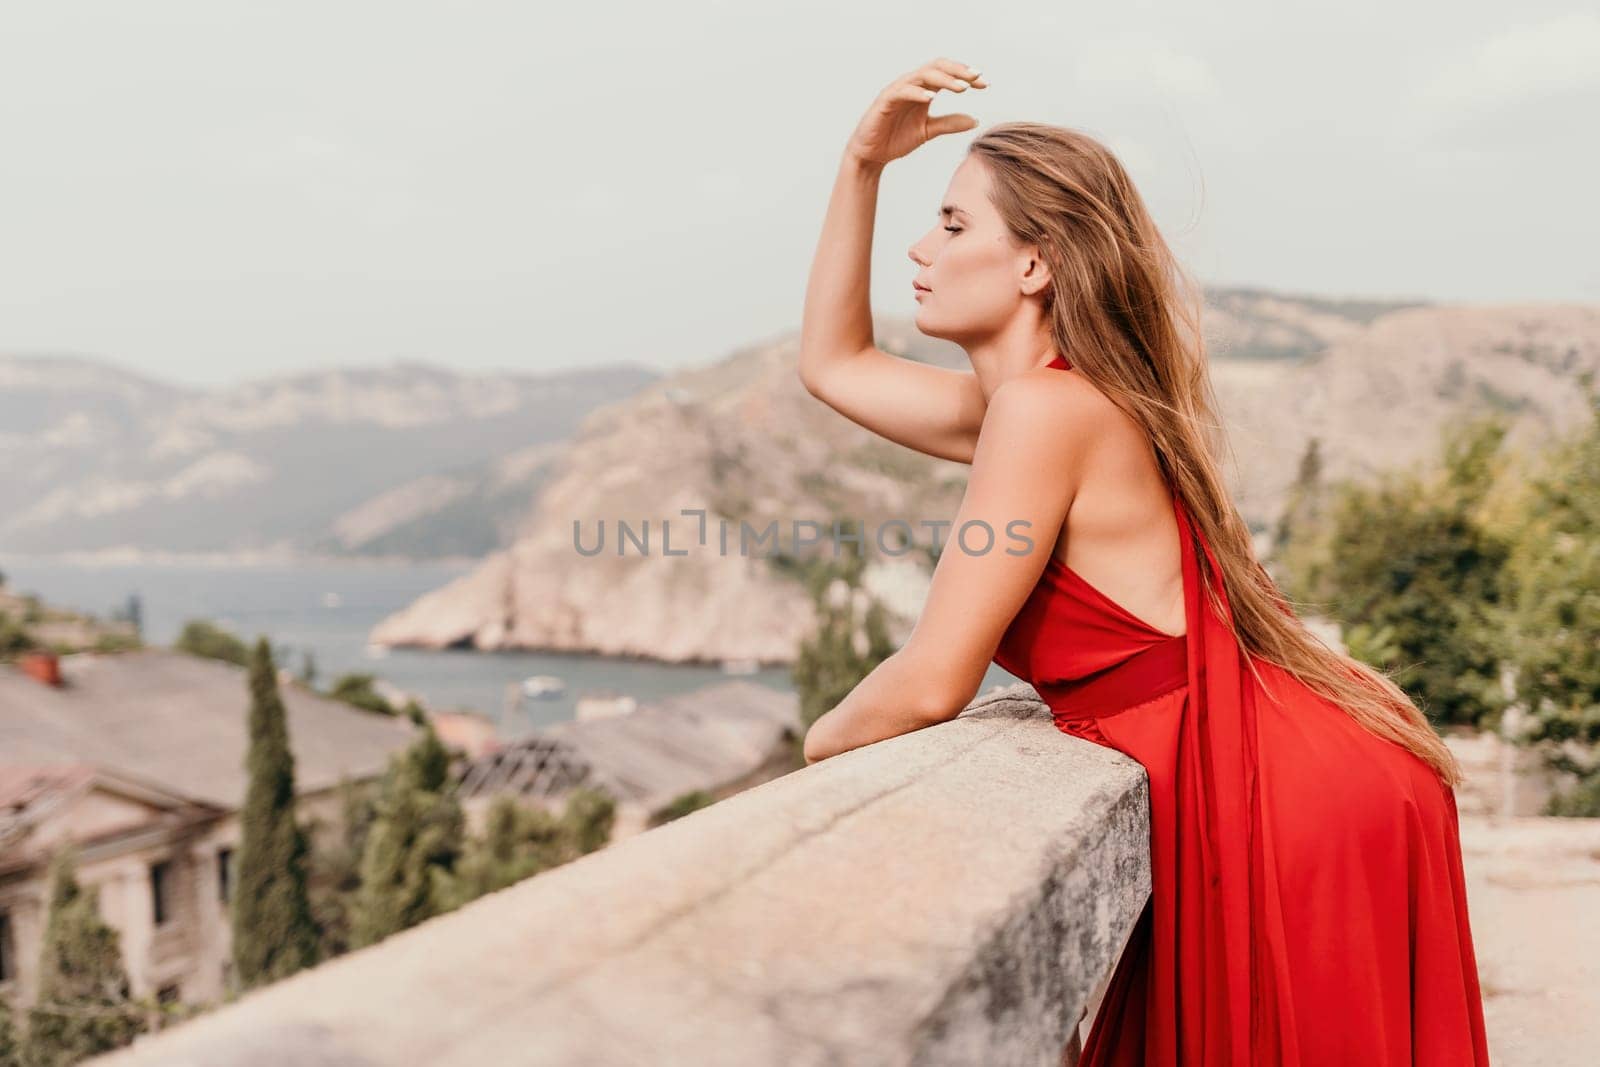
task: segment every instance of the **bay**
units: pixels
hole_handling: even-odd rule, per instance
[[[476,561],[392,563],[335,560],[263,563],[228,561],[99,562],[72,558],[0,554],[0,567],[10,591],[37,594],[44,603],[107,618],[125,606],[131,594],[139,597],[145,643],[170,646],[190,619],[208,619],[252,644],[263,633],[279,653],[278,664],[299,674],[305,652],[314,658],[317,685],[324,688],[345,672],[370,673],[418,697],[433,710],[468,709],[489,716],[501,737],[521,737],[538,727],[573,718],[578,697],[597,690],[614,690],[643,704],[734,678],[716,665],[672,665],[641,658],[543,652],[409,649],[369,650],[367,635],[380,620],[476,566]],[[521,682],[532,675],[555,675],[566,684],[562,694],[537,698],[520,694]],[[739,676],[781,691],[794,691],[788,665]],[[991,665],[982,688],[1015,680],[996,665]]]
[[[252,644],[263,633],[279,653],[278,664],[299,674],[304,652],[312,655],[321,688],[347,672],[370,673],[420,697],[433,710],[470,709],[491,717],[502,737],[520,737],[536,727],[573,718],[577,697],[594,690],[612,689],[645,703],[731,678],[715,665],[671,665],[648,660],[581,654],[404,649],[368,653],[367,634],[380,620],[477,565],[473,562],[404,564],[321,561],[288,563],[96,562],[0,554],[0,569],[11,592],[38,594],[44,603],[108,618],[135,593],[140,599],[143,637],[147,644],[171,645],[190,619],[208,619]],[[522,680],[533,674],[555,675],[565,682],[565,692],[553,697],[516,696]],[[792,691],[788,667],[769,667],[742,677],[784,691]]]

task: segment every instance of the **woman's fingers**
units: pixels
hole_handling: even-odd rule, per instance
[[[909,83],[896,87],[890,94],[890,100],[903,100],[918,103],[926,104],[936,95],[934,91],[919,84]]]
[[[977,88],[986,88],[987,84],[976,69],[949,59],[940,57],[898,79],[888,87],[888,96],[892,99],[901,99],[925,102],[932,99],[938,89],[946,89],[953,92],[963,92],[970,87]]]
[[[953,91],[963,91],[968,87],[967,82],[956,76],[935,68],[925,68],[913,74],[913,81],[918,85],[929,88],[944,88]]]
[[[926,131],[929,139],[946,134],[962,132],[975,128],[978,124],[977,120],[971,115],[959,113],[937,116],[930,116],[926,125]]]
[[[988,84],[976,75],[971,78],[950,74],[938,69],[926,68],[911,75],[913,83],[924,87],[937,89],[942,88],[954,91],[965,91],[968,87],[984,88]]]
[[[971,83],[976,87],[984,87],[980,71],[972,66],[955,61],[946,57],[938,57],[924,65],[918,73],[934,71]]]
[[[933,137],[973,129],[979,124],[971,115],[959,114],[932,116],[926,110],[940,88],[962,93],[968,88],[987,88],[977,69],[944,57],[938,57],[917,69],[902,75],[885,86],[850,138],[849,149],[862,160],[883,164],[906,155]]]

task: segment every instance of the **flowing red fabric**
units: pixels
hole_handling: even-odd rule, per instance
[[[1216,574],[1216,558],[1174,491],[1186,603],[1186,633],[1172,636],[1135,617],[1054,557],[1001,640],[994,662],[1036,687],[1063,732],[1122,751],[1143,765],[1149,778],[1152,892],[1115,968],[1083,1049],[1083,1067],[1163,1065],[1324,1067],[1334,1065],[1473,1067],[1489,1063],[1478,975],[1468,916],[1454,792],[1415,754],[1362,728],[1342,710],[1272,663],[1254,660],[1265,684],[1251,676],[1241,648],[1203,590],[1199,551]]]

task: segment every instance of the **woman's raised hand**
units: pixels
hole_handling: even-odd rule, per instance
[[[929,116],[929,104],[940,88],[958,92],[987,86],[979,71],[950,59],[939,57],[894,80],[875,99],[848,142],[847,151],[864,162],[880,166],[907,154],[936,136],[972,129],[979,123],[973,116],[961,113]]]

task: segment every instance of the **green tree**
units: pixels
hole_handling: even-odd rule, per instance
[[[248,667],[250,660],[250,651],[245,642],[230,632],[206,620],[190,620],[185,625],[174,647],[192,655],[220,660]]]
[[[1538,471],[1528,479],[1518,510],[1522,520],[1507,567],[1509,593],[1503,614],[1502,635],[1510,663],[1514,697],[1529,715],[1521,741],[1541,752],[1549,766],[1576,777],[1573,785],[1551,797],[1549,815],[1600,816],[1600,643],[1595,636],[1600,633],[1600,401],[1596,401],[1590,423],[1580,433],[1548,450]]]
[[[145,1028],[144,1008],[131,997],[129,981],[121,960],[119,935],[100,917],[95,897],[82,889],[76,878],[74,855],[69,848],[58,853],[51,862],[49,910],[40,958],[38,996],[30,1012],[23,1059],[30,1067],[59,1067],[127,1044]]]
[[[1511,549],[1507,539],[1482,521],[1479,509],[1500,471],[1496,453],[1507,428],[1502,418],[1492,416],[1447,432],[1441,470],[1388,472],[1371,485],[1346,483],[1337,487],[1323,528],[1292,527],[1284,555],[1285,589],[1294,600],[1317,603],[1346,627],[1345,639],[1351,654],[1392,674],[1435,723],[1482,724],[1505,706],[1500,676],[1501,639],[1493,614],[1503,592],[1502,570]],[[1318,538],[1317,550],[1307,550],[1303,538]]]
[[[592,787],[579,787],[569,793],[562,817],[562,826],[570,841],[575,854],[580,856],[598,850],[609,841],[614,826],[615,814],[615,799],[606,791]]]
[[[409,778],[418,788],[431,793],[444,794],[449,784],[451,755],[431,725],[426,726],[402,754],[404,769]]]
[[[448,909],[448,877],[461,853],[465,818],[449,784],[449,756],[431,726],[425,726],[421,735],[407,750],[392,758],[380,789],[375,820],[367,836],[361,867],[361,884],[356,898],[351,931],[353,945],[360,946],[372,943]]]
[[[375,789],[372,782],[355,782],[345,777],[340,784],[340,820],[330,842],[324,848],[312,848],[309,884],[313,913],[318,927],[322,956],[329,957],[345,953],[352,945],[353,910],[360,885],[361,863],[370,829],[377,816]]]
[[[483,835],[470,840],[448,885],[447,904],[456,907],[485,894],[508,886],[569,859],[571,853],[559,818],[541,808],[521,806],[511,795],[501,794],[494,798],[486,814]]]
[[[381,695],[375,690],[375,675],[368,673],[348,673],[338,677],[326,695],[363,709],[388,715],[397,715],[396,709]]]
[[[294,758],[289,745],[285,710],[277,684],[277,672],[267,639],[260,637],[251,656],[249,678],[251,705],[249,714],[248,787],[240,817],[241,835],[237,862],[238,873],[232,904],[233,954],[237,977],[245,989],[281,978],[318,961],[318,939],[307,890],[308,842],[295,814]]]
[[[563,811],[559,817],[539,807],[521,805],[511,795],[498,794],[489,806],[482,836],[472,838],[446,884],[445,899],[448,906],[455,907],[600,848],[609,840],[615,813],[615,801],[603,790],[588,786],[576,788],[568,797]]]
[[[822,715],[841,702],[859,682],[894,651],[889,638],[884,607],[861,587],[865,564],[859,545],[843,540],[839,558],[819,558],[811,561],[804,576],[818,622],[811,635],[802,641],[790,675],[800,698],[802,733]]]

